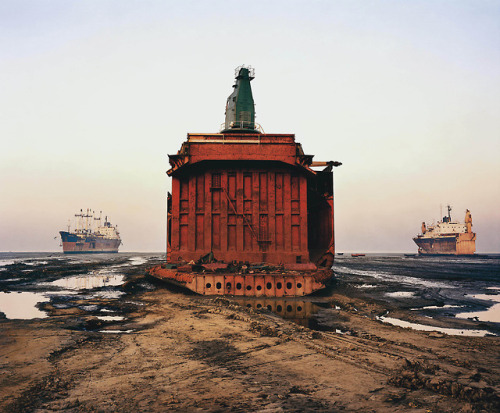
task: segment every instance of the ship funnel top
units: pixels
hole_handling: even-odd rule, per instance
[[[225,115],[225,121],[221,131],[223,133],[260,133],[255,122],[255,107],[251,88],[250,81],[254,79],[254,69],[248,66],[241,66],[235,69],[236,82],[233,86],[234,90],[227,99]]]

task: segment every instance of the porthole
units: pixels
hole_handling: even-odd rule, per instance
[[[282,283],[281,282],[277,282],[276,284],[276,288],[279,289],[283,288],[282,287]]]
[[[220,282],[217,282],[216,287],[217,289],[221,289],[222,285]]]
[[[211,283],[207,283],[206,286],[207,289],[210,289],[211,287]]]
[[[287,282],[286,287],[286,289],[290,290],[291,288],[292,290],[292,284],[291,282]]]
[[[302,285],[299,281],[296,286],[298,288],[302,288]]]
[[[262,286],[261,285],[257,285],[256,288],[259,292],[260,291],[262,290]]]
[[[236,285],[236,289],[239,290],[243,289],[242,288],[242,284],[241,283],[237,283]]]
[[[288,305],[286,309],[288,313],[289,312],[292,312],[292,308],[293,309],[291,305]]]
[[[276,310],[277,312],[281,312],[282,310],[282,306],[281,305],[277,305]]]
[[[272,289],[272,284],[273,283],[269,282],[266,284],[266,288],[268,289]]]

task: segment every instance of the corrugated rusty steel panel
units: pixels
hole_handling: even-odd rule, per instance
[[[233,260],[255,262],[294,263],[309,262],[309,255],[307,241],[307,179],[284,168],[272,168],[266,170],[236,167],[229,171],[223,170],[203,169],[182,178],[173,177],[175,184],[172,188],[172,229],[169,241],[170,249],[170,262],[196,260],[212,250],[217,259],[229,262]],[[177,224],[179,231],[175,231]]]

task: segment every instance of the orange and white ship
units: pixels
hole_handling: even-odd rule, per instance
[[[426,226],[425,222],[422,223],[422,233],[413,239],[418,247],[418,253],[422,255],[471,255],[475,253],[475,245],[476,235],[472,230],[472,219],[470,211],[467,209],[465,215],[465,222],[463,223],[452,221],[451,214],[452,207],[448,206],[448,215],[443,217],[442,221],[438,221],[437,224]]]

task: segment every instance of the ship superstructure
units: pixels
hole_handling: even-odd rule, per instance
[[[71,232],[71,226],[69,222],[67,231],[60,231],[61,238],[62,242],[63,252],[68,254],[83,253],[117,253],[121,242],[120,235],[117,226],[113,226],[108,220],[106,215],[102,221],[102,210],[98,217],[89,208],[84,212],[81,208],[80,213],[75,214],[75,230]]]
[[[475,253],[475,245],[476,235],[472,230],[472,219],[470,211],[466,210],[464,223],[453,221],[451,217],[451,206],[447,206],[448,215],[443,217],[442,220],[432,225],[426,226],[425,222],[422,223],[421,233],[413,239],[419,248],[418,253],[424,255],[471,255]]]

